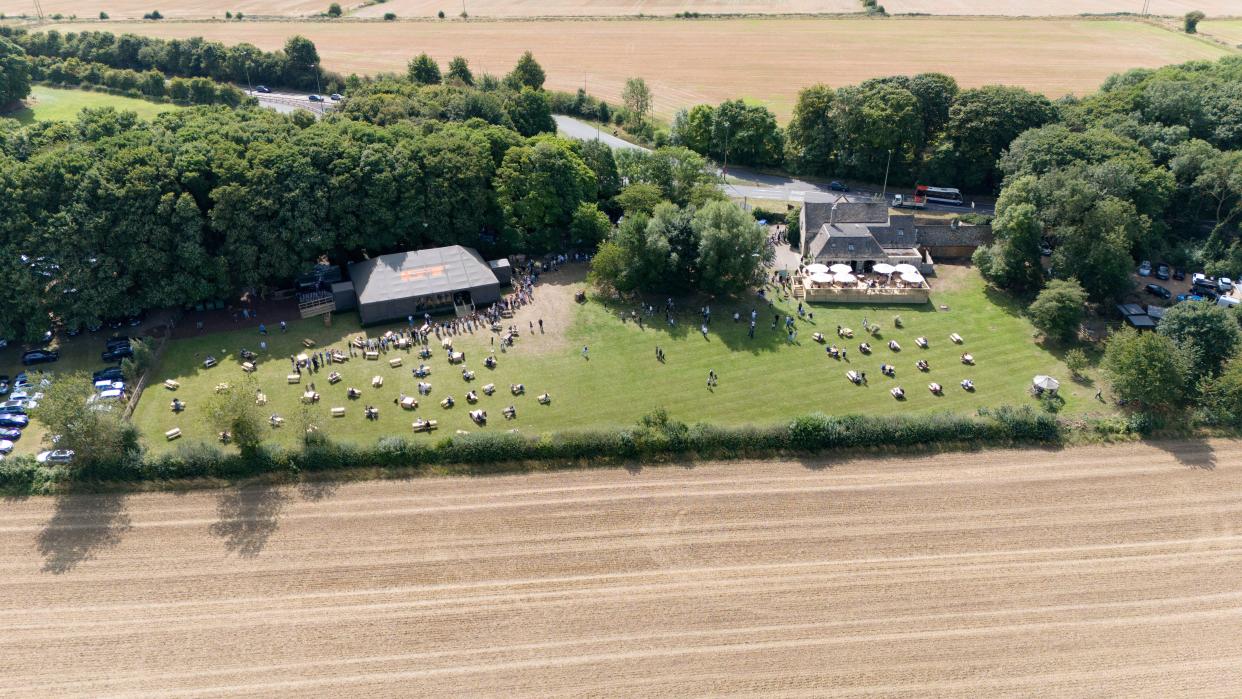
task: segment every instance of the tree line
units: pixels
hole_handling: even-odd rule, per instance
[[[128,69],[111,68],[103,64],[82,62],[77,57],[63,60],[37,57],[29,61],[31,80],[55,85],[74,87],[87,86],[102,87],[128,96],[167,99],[180,104],[221,104],[235,107],[247,99],[245,93],[229,84],[217,82],[208,78],[191,78],[175,77],[168,80],[164,74],[153,70],[140,72]]]
[[[282,50],[268,52],[246,42],[230,46],[198,37],[183,39],[165,39],[129,34],[116,35],[105,31],[60,32],[56,30],[30,32],[20,27],[0,26],[0,34],[19,46],[30,56],[63,59],[75,58],[86,63],[94,63],[141,72],[154,70],[169,76],[199,77],[242,85],[262,84],[304,90],[338,91],[345,82],[341,75],[323,70],[315,44],[303,36],[290,36]]]

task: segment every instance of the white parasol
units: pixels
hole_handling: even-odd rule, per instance
[[[880,274],[891,274],[897,270],[894,266],[887,263],[877,263],[872,268],[873,272]]]
[[[1045,390],[1056,391],[1059,387],[1059,381],[1049,376],[1043,375],[1036,375],[1033,380],[1034,385]]]
[[[908,283],[922,283],[924,280],[923,276],[917,272],[905,272],[900,275],[902,280]]]
[[[906,263],[902,263],[894,266],[894,271],[900,273],[904,273],[911,272],[918,273],[918,269],[913,265]]]
[[[851,273],[845,272],[839,272],[833,276],[835,281],[841,283],[852,283],[857,281],[857,277]]]
[[[838,274],[851,273],[854,269],[849,265],[841,263],[836,263],[827,268],[828,270]]]
[[[826,265],[815,263],[816,264],[811,264],[806,267],[806,271],[810,274],[814,274],[825,273],[829,271],[829,269]]]
[[[818,272],[810,275],[810,279],[812,283],[821,284],[827,284],[832,282],[834,278],[833,276],[824,272]]]

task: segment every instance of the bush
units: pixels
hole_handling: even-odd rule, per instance
[[[335,18],[339,18],[343,13],[342,9],[339,3],[334,2],[329,5],[325,14],[329,17]]]
[[[1199,22],[1205,19],[1206,15],[1200,11],[1196,10],[1185,13],[1184,20],[1184,33],[1193,34],[1197,33],[1197,26]]]
[[[396,21],[397,15],[393,12],[386,12],[383,17],[385,21]]]
[[[107,12],[101,11],[99,14],[99,19],[102,20],[108,20],[109,16]]]
[[[1085,352],[1079,348],[1074,348],[1065,353],[1064,362],[1074,378],[1083,378],[1089,365],[1089,361]]]
[[[157,10],[155,10],[150,12],[143,15],[143,20],[159,20],[163,19],[163,15]]]
[[[439,10],[441,11],[438,11],[437,16],[439,19],[445,19],[445,13],[443,10]]]

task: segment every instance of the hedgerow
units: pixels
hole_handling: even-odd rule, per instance
[[[160,482],[206,479],[234,480],[258,476],[338,471],[359,468],[403,469],[476,474],[526,471],[541,465],[578,468],[625,463],[694,458],[735,459],[894,447],[909,448],[962,445],[1060,444],[1066,427],[1053,416],[1025,408],[982,409],[977,416],[945,414],[918,416],[833,416],[817,413],[798,417],[786,424],[763,426],[727,426],[681,423],[662,410],[654,411],[632,428],[526,435],[515,432],[487,432],[444,436],[435,441],[391,436],[369,446],[337,442],[320,435],[311,435],[300,449],[262,448],[244,455],[204,443],[188,443],[171,452],[94,465],[89,471],[42,466],[27,456],[0,462],[0,491],[12,494],[46,493],[83,483]]]

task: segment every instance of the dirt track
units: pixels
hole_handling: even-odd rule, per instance
[[[739,694],[913,696],[1236,696],[1242,660],[1242,442],[1098,448],[1053,452],[995,452],[899,461],[734,464],[625,471],[580,472],[474,480],[421,480],[278,489],[8,501],[0,515],[0,696],[446,696],[662,696]]]

